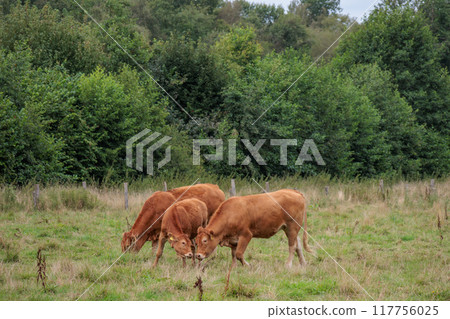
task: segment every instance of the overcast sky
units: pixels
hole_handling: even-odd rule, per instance
[[[361,16],[364,12],[375,0],[341,0],[340,5],[343,10],[342,11],[343,14],[348,14],[352,17],[357,17]],[[262,3],[271,4],[277,4],[275,5],[281,4],[286,10],[291,0],[247,0],[250,2]]]

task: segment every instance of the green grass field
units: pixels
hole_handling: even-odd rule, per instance
[[[252,267],[236,267],[231,274],[228,290],[225,293],[226,273],[232,259],[229,248],[219,247],[216,257],[208,261],[203,272],[189,264],[185,269],[168,244],[157,269],[151,269],[154,256],[149,243],[137,254],[125,254],[80,300],[198,300],[198,290],[193,287],[198,275],[203,279],[204,300],[370,300],[369,296],[320,248],[319,243],[375,300],[450,300],[449,269],[449,237],[447,211],[450,195],[450,180],[436,181],[437,192],[428,196],[426,188],[429,181],[410,183],[407,190],[402,182],[385,186],[386,194],[379,193],[377,181],[345,183],[325,181],[282,179],[270,181],[271,188],[296,187],[304,193],[308,200],[308,231],[314,239],[308,239],[317,256],[305,253],[308,266],[300,268],[297,258],[292,269],[286,269],[285,264],[288,254],[287,239],[282,231],[270,239],[253,239],[246,251],[246,258]],[[120,188],[84,190],[80,187],[55,186],[41,189],[40,209],[33,209],[31,187],[19,189],[4,187],[0,190],[0,300],[76,300],[121,254],[120,244],[122,233],[128,229],[126,217],[132,224],[143,203],[152,191],[130,187],[130,210],[123,210],[123,194]],[[39,247],[46,258],[46,289],[36,282],[36,255]],[[255,183],[238,180],[238,196],[262,191]],[[330,185],[330,194],[325,196],[323,188],[325,184]],[[228,196],[227,183],[220,181],[221,187]],[[183,184],[169,183],[173,187]]]

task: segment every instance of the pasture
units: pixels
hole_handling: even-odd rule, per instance
[[[151,269],[155,257],[148,242],[138,254],[126,254],[120,258],[80,300],[198,300],[199,290],[193,286],[200,275],[203,282],[203,300],[370,300],[367,294],[320,248],[319,244],[376,300],[450,300],[448,207],[450,199],[450,180],[436,180],[436,191],[429,192],[429,181],[384,183],[384,191],[380,191],[378,181],[340,182],[317,178],[302,178],[270,179],[270,190],[295,187],[304,193],[307,199],[309,243],[316,255],[304,252],[308,265],[302,269],[296,258],[291,269],[284,268],[288,253],[286,236],[281,232],[269,239],[253,239],[247,248],[246,257],[252,267],[239,266],[232,271],[228,288],[225,293],[226,273],[231,261],[230,248],[219,247],[216,256],[208,261],[203,271],[189,265],[183,269],[173,249],[167,243],[158,267]],[[152,182],[131,184],[129,190],[129,210],[124,209],[123,188],[118,186],[109,188],[72,186],[57,186],[41,187],[38,208],[33,207],[32,186],[21,188],[4,187],[0,189],[0,300],[75,300],[122,254],[120,244],[123,231],[128,231],[127,219],[132,225],[146,198],[155,190],[162,189],[162,180]],[[261,189],[253,181],[236,180],[237,195],[260,193]],[[46,288],[36,281],[38,248],[45,257]],[[202,182],[217,183],[229,197],[229,180],[208,180],[203,177]],[[180,180],[168,181],[169,187],[188,185],[194,181]],[[329,194],[325,195],[324,186],[329,186]]]

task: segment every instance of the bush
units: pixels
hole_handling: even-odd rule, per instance
[[[6,186],[4,187],[0,187],[0,211],[4,211],[2,212],[8,211],[16,207],[20,206],[17,200],[17,199],[14,188],[10,186]]]

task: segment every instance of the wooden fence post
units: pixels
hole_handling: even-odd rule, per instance
[[[329,194],[329,186],[325,186],[325,193],[327,197]]]
[[[380,179],[379,184],[379,189],[382,194],[384,194],[384,184],[383,179]]]
[[[266,192],[270,192],[269,182],[265,182],[265,190]]]
[[[164,191],[167,191],[168,187],[167,189],[167,183],[168,182],[164,181]]]
[[[236,192],[235,181],[234,179],[231,179],[231,183],[230,196],[236,196]]]
[[[82,185],[83,189],[86,189],[87,188],[86,181],[82,181]]]
[[[33,193],[33,196],[34,208],[37,208],[39,199],[39,184],[35,184],[35,189]]]
[[[126,181],[124,184],[124,189],[125,205],[125,209],[128,210],[128,184]]]
[[[431,179],[430,184],[430,195],[435,193],[436,188],[435,187],[435,180],[433,179]]]

